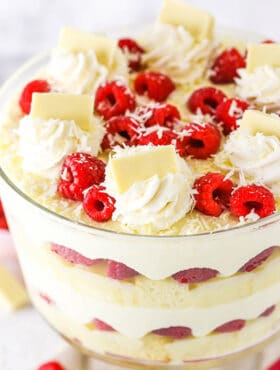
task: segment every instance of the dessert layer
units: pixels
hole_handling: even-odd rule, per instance
[[[257,344],[275,333],[279,328],[280,313],[278,307],[271,316],[249,322],[243,330],[233,333],[213,334],[209,336],[198,338],[191,338],[175,340],[150,334],[140,339],[136,339],[128,338],[116,332],[104,332],[92,330],[69,317],[55,306],[46,304],[33,293],[32,298],[33,302],[40,311],[56,329],[73,342],[78,339],[80,346],[88,351],[115,356],[122,356],[124,360],[139,361],[139,359],[156,361],[177,363],[178,362],[219,357],[239,351]]]

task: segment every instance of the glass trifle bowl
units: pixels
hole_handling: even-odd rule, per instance
[[[64,338],[89,356],[128,367],[155,369],[165,368],[198,369],[219,367],[219,369],[244,368],[256,370],[259,366],[258,357],[250,354],[257,352],[278,333],[280,326],[280,252],[277,248],[280,244],[280,217],[279,212],[252,223],[232,227],[227,229],[191,235],[142,235],[104,229],[89,225],[80,220],[72,220],[65,214],[29,197],[11,177],[6,169],[0,168],[0,186],[1,196],[15,243],[26,283],[33,304],[42,315]],[[1,109],[15,97],[15,93],[48,63],[49,53],[38,57],[27,64],[2,87],[1,94]],[[237,39],[240,32],[227,30],[228,40]],[[125,278],[114,279],[107,271],[117,271],[119,277],[125,272]],[[242,34],[242,39],[257,41],[262,38]],[[179,273],[188,271],[189,281],[185,282]],[[197,279],[198,274],[210,274],[208,279]],[[16,123],[21,116],[15,111],[12,116]],[[57,204],[57,208],[68,207],[63,200]],[[192,281],[192,272],[196,279]]]

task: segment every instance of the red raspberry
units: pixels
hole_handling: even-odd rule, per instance
[[[204,282],[217,276],[219,271],[207,268],[192,268],[190,269],[181,271],[173,275],[173,278],[179,282],[179,283],[186,284],[199,283]]]
[[[0,229],[8,230],[8,226],[5,215],[4,211],[1,200],[0,202]]]
[[[51,91],[51,87],[49,83],[45,80],[34,80],[30,82],[24,87],[19,100],[19,104],[21,109],[24,114],[29,114],[31,109],[32,96],[34,92],[42,93],[46,93]]]
[[[139,73],[135,80],[134,85],[136,92],[140,95],[147,94],[149,98],[154,100],[158,102],[162,102],[166,100],[169,95],[175,90],[175,85],[171,79],[167,76],[161,73],[155,72],[143,72]]]
[[[115,199],[106,193],[104,187],[100,186],[94,186],[88,190],[84,198],[83,203],[83,207],[88,216],[95,221],[100,222],[105,222],[111,219],[113,213],[115,209]]]
[[[103,260],[101,259],[90,259],[86,257],[71,249],[61,245],[55,244],[53,243],[51,246],[51,251],[59,255],[64,260],[73,264],[79,264],[85,266],[92,266],[96,264],[101,261]]]
[[[97,158],[87,153],[82,153],[78,152],[69,155],[66,157],[62,166],[61,175],[58,185],[58,192],[65,198],[82,201],[84,197],[83,192],[87,189],[93,185],[98,184],[104,181],[105,177],[105,163]]]
[[[239,271],[242,272],[250,272],[254,270],[266,261],[272,254],[274,250],[274,247],[270,247],[257,255],[257,256],[248,261]]]
[[[263,312],[260,316],[261,317],[267,317],[269,316],[275,311],[276,307],[275,305],[274,305],[270,307]]]
[[[199,112],[206,114],[215,115],[216,110],[219,105],[227,98],[225,94],[220,90],[213,87],[204,87],[196,90],[191,94],[187,103],[188,107],[191,112],[195,114]]]
[[[169,337],[173,339],[182,339],[188,337],[192,335],[192,331],[190,328],[186,327],[182,327],[178,326],[180,327],[173,327],[158,329],[153,331],[152,333],[157,335],[162,336]]]
[[[233,83],[235,78],[238,77],[238,69],[244,68],[246,67],[246,63],[245,59],[239,52],[236,48],[231,48],[222,52],[216,59],[213,64],[211,68],[211,74],[210,79],[213,83],[218,84],[222,84]]]
[[[136,106],[136,102],[135,97],[132,93],[129,88],[119,81],[112,81],[101,85],[96,91],[95,102],[95,109],[99,115],[103,116],[105,120],[107,120],[114,116],[122,115],[127,111],[133,111]]]
[[[119,262],[111,261],[109,261],[107,267],[107,276],[113,279],[120,280],[122,280],[132,278],[138,275],[138,272],[130,268],[124,264]]]
[[[261,218],[266,217],[274,213],[275,209],[275,200],[273,195],[266,187],[254,185],[243,186],[235,190],[230,199],[230,207],[232,214],[239,217],[248,215],[252,210]]]
[[[152,144],[156,146],[163,145],[165,145],[176,144],[177,136],[175,132],[167,128],[160,128],[156,130],[149,133],[145,133],[140,136],[137,140],[137,144],[140,145],[145,145]]]
[[[97,329],[101,331],[108,331],[110,332],[115,331],[111,326],[102,321],[98,319],[94,319],[93,322],[93,323],[96,328]]]
[[[220,146],[221,140],[221,135],[216,127],[209,123],[198,123],[194,122],[187,125],[182,129],[178,136],[177,144],[177,149],[179,153],[182,157],[189,156],[198,159],[206,159],[217,152]]]
[[[217,120],[221,122],[223,127],[223,131],[225,135],[226,135],[235,130],[238,128],[237,124],[237,120],[241,119],[245,110],[249,109],[249,104],[245,101],[235,98],[231,99],[226,100],[219,105],[216,110],[216,116]]]
[[[218,217],[228,205],[229,201],[233,188],[233,184],[231,180],[225,178],[222,174],[218,173],[208,173],[197,179],[194,184],[194,189],[197,191],[194,195],[196,202],[196,209],[203,213],[207,215]]]
[[[235,320],[230,322],[229,322],[222,325],[215,329],[215,332],[220,333],[228,333],[242,330],[245,326],[246,322],[245,320]]]
[[[277,361],[268,368],[268,370],[280,370],[280,359],[277,360]]]
[[[124,38],[119,40],[118,43],[119,48],[121,49],[128,58],[128,60],[130,71],[137,71],[141,68],[142,58],[142,54],[144,53],[144,49],[134,40],[128,38]]]
[[[130,117],[124,116],[119,116],[117,117],[113,117],[107,122],[106,127],[106,133],[103,139],[102,146],[102,150],[110,149],[116,145],[123,144],[130,145],[134,140],[137,134],[137,130],[140,124],[134,119]]]
[[[52,361],[53,362],[49,362],[44,364],[40,366],[37,370],[65,370],[65,368],[61,366],[58,362]]]
[[[151,115],[147,120],[144,125],[147,127],[155,126],[156,125],[163,126],[168,128],[173,129],[176,124],[181,118],[181,116],[179,110],[174,106],[170,104],[160,104],[162,105],[155,106],[150,109]]]

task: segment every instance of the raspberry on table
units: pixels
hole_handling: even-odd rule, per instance
[[[157,129],[155,125],[154,126],[156,130],[149,132],[149,131],[145,133],[145,132],[136,139],[137,141],[136,140],[137,145],[147,145],[152,144],[156,146],[163,145],[168,145],[172,144],[176,145],[177,135],[175,132],[167,128],[159,126]]]
[[[145,125],[147,127],[155,126],[156,125],[163,126],[168,128],[173,129],[177,122],[181,119],[181,115],[177,107],[171,104],[160,104],[150,108],[151,116],[146,120]],[[149,107],[146,108],[149,109]]]
[[[267,317],[271,315],[275,310],[276,309],[276,305],[272,305],[272,306],[266,309],[260,316],[261,317]]]
[[[91,155],[87,153],[78,152],[69,155],[66,157],[62,166],[60,178],[58,185],[58,193],[65,198],[77,201],[82,201],[84,197],[84,191],[93,185],[99,184],[104,181],[105,177],[105,163],[96,157]]]
[[[138,71],[141,69],[142,61],[142,54],[144,53],[144,49],[134,40],[129,38],[123,38],[118,41],[118,45],[119,47],[124,53],[128,58],[128,64],[130,71]]]
[[[231,48],[222,52],[215,60],[211,68],[211,72],[210,79],[213,83],[218,84],[223,84],[234,83],[237,76],[238,78],[238,69],[245,68],[246,66],[246,61],[245,59],[236,48]]]
[[[233,190],[233,184],[231,180],[225,178],[222,174],[218,173],[210,173],[210,172],[202,176],[195,181],[194,186],[195,191],[194,196],[196,203],[195,208],[206,215],[218,217],[229,204],[231,194]]]
[[[50,361],[52,362],[48,362],[44,364],[37,368],[39,369],[36,370],[67,370],[63,367],[58,362],[54,361]]]
[[[116,116],[118,117],[113,117],[107,122],[105,127],[106,129],[106,133],[103,139],[102,146],[102,150],[110,149],[116,145],[124,144],[129,145],[133,143],[137,135],[137,130],[139,126],[139,122],[137,122],[134,118],[127,116]]]
[[[152,333],[157,335],[162,336],[168,337],[174,339],[182,339],[188,337],[192,335],[192,331],[190,328],[186,327],[182,327],[178,326],[180,327],[173,327],[158,329],[153,331]]]
[[[48,81],[40,79],[36,80],[34,80],[29,82],[24,88],[21,93],[20,99],[19,100],[19,104],[21,109],[24,114],[29,114],[31,109],[32,97],[33,93],[37,92],[38,93],[46,93],[51,91],[51,87]]]
[[[126,111],[133,111],[136,106],[136,102],[134,94],[130,90],[129,88],[120,81],[111,81],[103,84],[97,89],[95,99],[95,109],[98,114],[104,117],[105,120],[109,120],[111,117],[122,115],[126,113]]]
[[[198,159],[206,159],[218,152],[221,142],[221,135],[218,129],[213,125],[209,123],[203,123],[195,122],[186,125],[181,131],[178,135],[177,143],[176,144],[178,153],[183,157],[188,156]]]
[[[0,229],[7,230],[8,230],[8,226],[6,218],[3,207],[1,200],[0,202]]]
[[[204,282],[216,277],[217,276],[219,272],[216,270],[208,268],[189,268],[191,269],[181,271],[173,275],[173,278],[180,283],[184,284],[188,284],[199,283]]]
[[[271,365],[267,370],[280,370],[280,357],[276,362]]]
[[[242,272],[250,272],[254,270],[265,262],[272,254],[274,250],[274,247],[270,247],[260,253],[255,257],[248,261],[239,271]]]
[[[83,207],[87,215],[92,219],[97,222],[104,222],[109,221],[112,217],[113,213],[115,210],[115,199],[105,192],[105,188],[102,186],[92,186],[86,193],[83,202]]]
[[[238,217],[247,216],[252,210],[261,218],[269,216],[275,212],[275,200],[273,194],[266,188],[262,186],[251,184],[252,185],[242,186],[236,189],[233,193],[230,199],[230,207],[232,214]]]
[[[158,102],[162,102],[166,100],[171,93],[175,90],[175,85],[173,81],[167,76],[161,73],[157,72],[140,72],[134,82],[135,91],[140,95],[144,95],[146,94],[149,98]]]
[[[216,111],[216,115],[217,121],[219,121],[222,125],[224,134],[226,135],[235,130],[238,128],[237,121],[238,120],[242,118],[243,114],[249,107],[249,103],[245,101],[241,100],[237,98],[231,98],[233,99],[228,99],[224,101],[217,107]]]
[[[107,276],[113,279],[120,280],[122,280],[132,278],[140,274],[138,272],[122,263],[114,261],[108,261],[107,270]]]
[[[93,323],[97,330],[103,331],[107,331],[109,332],[116,331],[111,326],[107,324],[103,321],[98,319],[94,319],[93,322]]]
[[[78,264],[89,267],[95,265],[103,260],[101,259],[92,259],[88,258],[73,250],[67,247],[53,243],[52,243],[51,247],[51,251],[55,253],[61,257],[64,260],[73,264]]]
[[[220,90],[213,87],[203,87],[194,91],[189,98],[187,102],[188,109],[193,113],[196,114],[201,112],[203,114],[215,115],[217,107],[225,100],[227,99],[226,95]]]
[[[215,332],[218,333],[229,333],[238,331],[242,330],[245,326],[246,325],[246,321],[244,320],[235,320],[230,322],[229,322],[222,325],[215,329]]]

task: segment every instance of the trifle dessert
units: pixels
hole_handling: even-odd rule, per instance
[[[50,59],[19,88],[2,111],[0,128],[1,192],[9,223],[15,241],[31,299],[43,316],[67,339],[86,353],[136,364],[179,365],[223,357],[257,345],[277,332],[280,325],[280,261],[279,242],[280,172],[279,61],[280,45],[270,40],[259,40],[253,44],[216,35],[213,17],[206,12],[178,0],[165,0],[159,18],[153,26],[138,35],[116,38],[65,28],[61,32],[58,44],[51,53]]]

